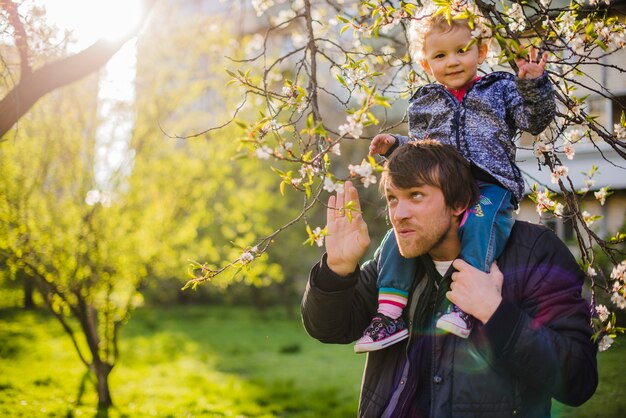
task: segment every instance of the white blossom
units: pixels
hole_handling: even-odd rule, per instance
[[[599,190],[600,191],[594,192],[594,194],[595,198],[599,201],[602,206],[604,205],[606,201],[606,197],[608,196],[608,187],[604,187]]]
[[[598,349],[600,352],[605,351],[611,346],[614,341],[609,335],[605,335],[600,341],[598,345]]]
[[[587,275],[590,277],[596,277],[597,275],[597,271],[592,266],[588,266],[587,271]]]
[[[273,151],[272,149],[265,145],[262,146],[256,149],[256,157],[262,160],[268,160],[271,155],[272,155]]]
[[[342,155],[341,154],[340,144],[338,143],[336,143],[329,148],[329,152],[338,156]]]
[[[596,312],[601,322],[603,322],[607,320],[610,314],[610,313],[606,306],[605,306],[601,304],[596,306]]]
[[[363,127],[362,123],[360,120],[360,116],[358,117],[354,114],[347,116],[347,123],[339,126],[338,128],[341,136],[348,134],[356,139],[360,138],[361,133],[362,135]]]
[[[508,11],[509,24],[508,25],[510,30],[515,32],[516,31],[523,31],[526,27],[526,22],[522,7],[517,3],[513,3],[512,7]]]
[[[583,211],[582,216],[585,223],[587,227],[590,227],[594,222],[594,220],[591,214],[587,211]]]
[[[324,184],[323,188],[330,193],[336,192],[339,193],[343,193],[344,189],[344,184],[340,182],[333,182],[332,178],[326,177],[324,180]]]
[[[553,184],[557,184],[560,177],[567,176],[568,172],[568,168],[565,166],[558,166],[552,171],[551,176],[551,181]]]
[[[323,246],[324,242],[324,236],[322,235],[322,231],[320,227],[316,227],[312,232],[314,237],[315,242],[319,248],[320,247]]]
[[[561,203],[557,203],[555,207],[554,212],[557,216],[563,216],[564,212],[564,205]]]
[[[626,260],[623,260],[621,263],[614,267],[610,276],[613,279],[617,281],[625,282],[626,280]]]
[[[626,138],[626,126],[624,126],[620,124],[615,124],[614,127],[614,133],[617,139],[620,140],[625,140]]]
[[[349,169],[351,173],[361,176],[364,187],[368,188],[370,184],[375,184],[377,180],[375,175],[373,173],[373,168],[371,164],[367,161],[363,161],[360,165],[349,165],[348,169]]]
[[[244,251],[240,257],[239,260],[242,264],[247,264],[253,260],[254,260],[254,254],[250,251]]]
[[[611,302],[616,305],[619,309],[626,309],[626,298],[621,294],[617,292],[613,292],[611,298]]]

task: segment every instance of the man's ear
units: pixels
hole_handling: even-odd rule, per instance
[[[459,217],[463,216],[464,212],[468,209],[469,209],[468,207],[465,207],[461,208],[453,209],[452,212],[453,215]]]
[[[432,72],[427,60],[425,59],[420,59],[420,64],[422,68],[423,68],[425,72],[432,76]]]

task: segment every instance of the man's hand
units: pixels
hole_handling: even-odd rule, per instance
[[[366,251],[370,243],[370,238],[367,226],[362,217],[358,193],[356,188],[348,180],[344,185],[344,192],[333,195],[328,199],[327,216],[327,234],[325,238],[325,244],[327,255],[327,265],[338,275],[345,276],[353,272]]]
[[[501,292],[503,280],[503,276],[495,262],[491,265],[490,274],[480,271],[461,259],[457,259],[453,262],[453,266],[457,271],[452,274],[451,290],[446,295],[447,298],[465,312],[473,316],[479,320],[484,324],[489,320],[498,307],[502,299]]]
[[[391,135],[387,134],[377,134],[372,140],[370,144],[369,151],[369,155],[381,154],[382,155],[386,154],[391,147],[396,141],[396,138]]]
[[[543,75],[545,66],[547,61],[548,54],[544,53],[539,61],[537,61],[537,52],[535,48],[531,46],[529,50],[529,54],[528,60],[522,57],[517,57],[515,60],[517,65],[519,69],[518,77],[521,79],[525,78],[528,79],[533,79],[541,77]]]

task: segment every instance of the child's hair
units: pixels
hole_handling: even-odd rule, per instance
[[[459,28],[470,28],[468,19],[455,18],[453,14],[449,19],[444,13],[437,13],[437,8],[433,6],[424,6],[419,14],[411,19],[408,30],[409,52],[414,61],[419,62],[424,56],[424,42],[427,35],[435,28],[445,34]],[[482,42],[487,42],[490,36],[490,32],[484,22],[484,18],[475,13],[473,21],[474,28],[478,30],[480,35],[476,36],[477,45],[480,47]]]

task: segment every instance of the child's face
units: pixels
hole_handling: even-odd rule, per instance
[[[420,61],[423,68],[439,82],[452,89],[459,89],[463,87],[476,77],[478,67],[485,59],[487,52],[487,44],[482,44],[479,48],[475,42],[468,49],[467,46],[472,39],[469,27],[455,27],[450,31],[444,31],[435,27],[427,34],[424,40],[424,58]]]

